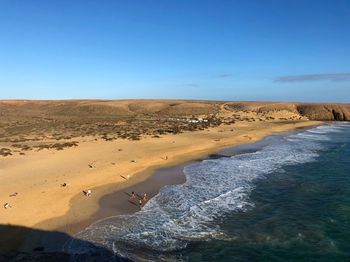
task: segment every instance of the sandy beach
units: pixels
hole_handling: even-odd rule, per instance
[[[164,185],[184,182],[183,178],[176,177],[177,172],[153,175],[155,170],[176,166],[195,160],[204,158],[223,149],[243,144],[253,143],[271,134],[321,124],[329,121],[347,119],[347,105],[270,102],[239,102],[184,100],[56,100],[52,101],[10,100],[1,100],[0,137],[0,199],[3,206],[0,210],[1,233],[10,236],[1,240],[0,247],[5,250],[17,250],[20,245],[26,252],[51,242],[57,247],[61,240],[80,231],[95,221],[114,215],[132,213],[140,209],[137,203],[130,203],[130,193],[134,191],[139,194],[147,193],[151,198]],[[61,235],[50,234],[55,230]],[[83,194],[90,190],[91,196]]]
[[[322,122],[310,121],[265,121],[263,122],[243,122],[175,135],[164,135],[159,138],[146,137],[138,141],[119,140],[111,141],[92,140],[86,137],[80,139],[78,147],[69,148],[62,151],[44,150],[37,152],[30,152],[23,156],[17,156],[1,159],[0,164],[1,175],[0,180],[0,200],[11,203],[12,209],[0,209],[0,223],[30,227],[36,229],[51,230],[55,229],[72,234],[78,231],[101,216],[91,217],[99,208],[99,202],[103,196],[125,189],[129,191],[137,184],[145,180],[151,176],[155,169],[172,166],[203,157],[225,148],[241,144],[254,142],[275,132],[280,132],[319,124]],[[120,209],[120,202],[114,206],[105,215],[117,214],[137,211],[139,207],[128,204],[128,198],[124,196],[122,200],[115,200],[124,202],[123,209]],[[92,190],[92,196],[86,197],[82,192],[88,189]],[[17,191],[17,196],[9,197]],[[145,187],[144,191],[153,191]],[[63,182],[68,185],[63,187]]]
[[[350,1],[233,1],[67,1],[0,1],[1,14],[0,73],[0,261],[26,262],[151,261],[350,261],[350,100],[349,85],[350,81],[349,46]]]

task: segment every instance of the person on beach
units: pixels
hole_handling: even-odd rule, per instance
[[[134,191],[132,191],[131,196],[132,199],[135,199],[136,197],[136,195]]]
[[[142,201],[143,199],[143,202],[147,202],[147,194],[145,192],[143,195]]]
[[[139,206],[141,210],[142,208],[142,203],[143,205],[142,200],[143,199],[139,199]]]
[[[84,196],[91,196],[92,192],[90,189],[86,191],[84,191],[82,192],[86,195]]]

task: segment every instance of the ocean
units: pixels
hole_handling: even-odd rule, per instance
[[[141,211],[131,215],[116,216],[97,222],[78,234],[64,249],[74,255],[77,261],[82,260],[91,255],[100,257],[100,261],[120,260],[145,261],[350,261],[350,127],[348,123],[339,122],[332,125],[325,125],[269,137],[254,145],[247,146],[246,150],[235,151],[229,156],[211,158],[185,166],[186,183],[179,185],[170,185],[162,188],[158,195],[148,201]]]

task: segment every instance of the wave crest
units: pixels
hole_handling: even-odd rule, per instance
[[[111,217],[90,226],[75,236],[76,238],[89,241],[96,245],[108,248],[120,256],[132,259],[146,258],[147,259],[158,258],[155,254],[183,249],[192,241],[208,240],[214,238],[226,238],[225,234],[218,225],[217,221],[227,213],[246,210],[254,205],[249,200],[249,196],[254,187],[254,180],[265,178],[276,169],[282,169],[286,165],[293,165],[312,161],[318,156],[318,152],[323,149],[322,142],[328,139],[327,134],[333,132],[338,132],[338,126],[317,127],[297,134],[293,134],[272,142],[260,151],[224,158],[205,160],[185,167],[186,182],[181,185],[173,185],[162,188],[159,193],[146,204],[140,212],[130,215]],[[91,245],[84,246],[78,241],[73,240],[67,247],[69,253],[82,253],[91,251]]]

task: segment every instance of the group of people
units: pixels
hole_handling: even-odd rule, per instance
[[[143,205],[147,202],[147,193],[143,193],[142,197],[141,197],[137,195],[136,195],[134,191],[132,191],[131,194],[131,199],[135,199],[138,198],[138,204],[140,208],[141,209]]]

